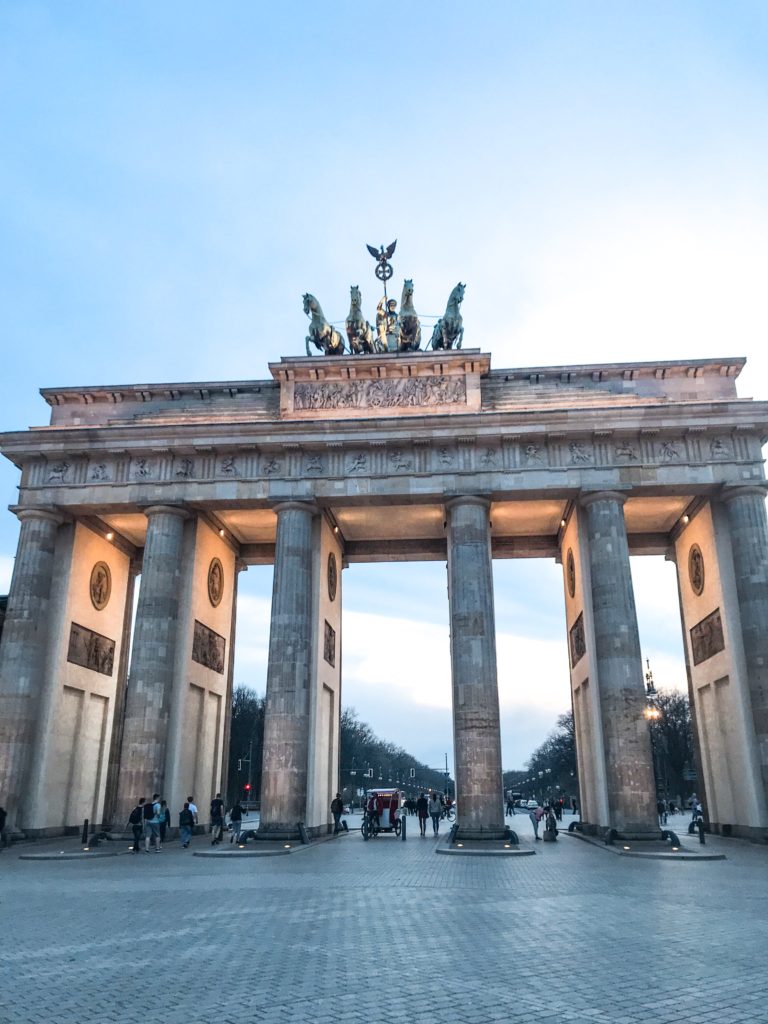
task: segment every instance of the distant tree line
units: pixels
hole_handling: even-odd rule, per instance
[[[657,795],[678,800],[683,799],[695,789],[693,743],[690,707],[687,695],[678,691],[659,691],[653,701],[661,715],[649,723]],[[526,798],[555,798],[562,795],[566,800],[573,795],[578,800],[578,778],[573,714],[570,710],[558,717],[556,727],[530,757],[525,768],[504,773],[504,789],[519,793]]]
[[[401,747],[378,738],[368,724],[360,721],[354,708],[344,708],[341,715],[340,764],[339,782],[346,802],[356,800],[359,789],[374,789],[378,787],[397,787],[409,793],[430,789],[455,791],[452,779],[436,766],[426,766]],[[261,771],[263,752],[265,698],[243,685],[238,685],[233,692],[227,799],[232,803],[235,798],[259,801],[261,792]],[[251,788],[246,795],[245,784],[250,784]]]

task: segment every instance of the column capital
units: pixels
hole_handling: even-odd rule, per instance
[[[465,505],[472,505],[481,506],[486,509],[490,509],[491,503],[491,499],[478,495],[471,495],[459,495],[448,498],[444,501],[444,507],[447,511],[453,508]]]
[[[306,512],[315,515],[319,513],[319,509],[314,501],[306,501],[298,499],[285,499],[278,501],[272,505],[272,509],[276,514],[290,510],[294,510]]]
[[[190,517],[190,513],[180,506],[166,505],[158,504],[160,505],[153,505],[142,508],[141,511],[149,518],[155,515],[164,514],[168,514],[177,516],[185,520]]]
[[[595,502],[605,500],[609,500],[615,502],[621,506],[626,502],[628,495],[621,491],[608,489],[596,491],[582,491],[579,496],[578,500],[579,506],[586,507]]]
[[[728,502],[740,497],[747,496],[756,496],[765,499],[768,492],[768,482],[756,482],[755,483],[728,485],[724,486],[721,492],[721,497],[723,501]]]
[[[67,521],[67,517],[62,514],[56,509],[52,507],[47,508],[30,506],[11,506],[10,509],[17,517],[21,522],[35,518],[54,523],[57,527]]]

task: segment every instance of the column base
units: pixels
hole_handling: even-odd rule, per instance
[[[506,839],[509,835],[509,831],[508,827],[503,825],[497,826],[483,826],[475,827],[463,826],[459,825],[455,826],[455,831],[453,841],[497,841]]]
[[[277,823],[266,825],[260,825],[253,835],[255,840],[280,841],[301,841],[301,834],[298,823],[292,826],[282,823]]]

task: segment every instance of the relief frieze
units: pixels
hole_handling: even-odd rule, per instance
[[[691,647],[694,665],[700,664],[725,649],[724,637],[720,609],[718,608],[690,629]]]
[[[583,657],[586,653],[586,643],[583,616],[583,611],[579,615],[569,631],[569,644],[571,665],[572,669]]]
[[[396,380],[355,380],[340,382],[296,382],[294,389],[294,410],[374,409],[383,408],[427,407],[459,404],[467,405],[466,381],[463,377],[435,376],[431,377],[415,377]]]
[[[660,444],[658,455],[658,460],[662,463],[668,464],[675,461],[679,461],[681,453],[679,443],[671,441],[665,441]]]
[[[114,664],[115,641],[88,628],[72,622],[71,626],[67,657],[68,662],[108,676],[112,676]]]
[[[616,460],[625,461],[637,461],[639,458],[636,446],[630,443],[622,443],[614,447],[614,456]]]
[[[61,461],[54,464],[51,468],[48,475],[48,483],[65,483],[70,467],[69,463],[65,461]]]
[[[192,660],[220,674],[224,674],[226,639],[199,621],[195,620],[192,653]]]
[[[571,442],[568,446],[571,464],[580,465],[592,463],[593,458],[593,454],[589,446],[581,442]]]

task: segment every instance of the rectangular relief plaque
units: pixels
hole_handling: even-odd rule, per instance
[[[332,626],[325,620],[324,647],[324,659],[333,667],[335,667],[336,655],[336,633]]]
[[[110,677],[113,672],[116,642],[88,628],[72,622],[71,626],[67,659],[71,663],[87,668]]]
[[[195,619],[192,653],[192,660],[220,674],[224,674],[226,639]]]
[[[724,650],[725,646],[720,609],[716,608],[713,612],[690,629],[691,644],[693,663],[697,665],[707,660],[716,654]]]
[[[569,645],[571,664],[572,669],[579,662],[586,652],[586,647],[584,631],[583,612],[579,615],[569,631]]]

